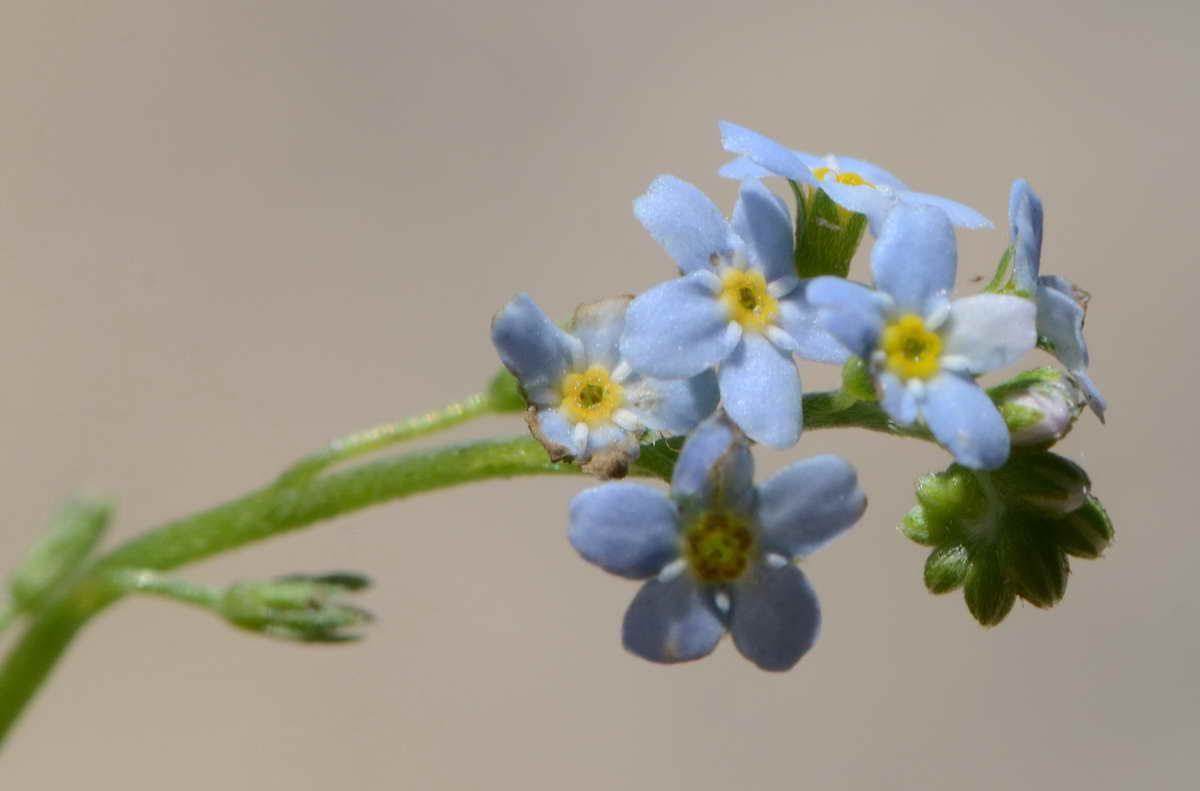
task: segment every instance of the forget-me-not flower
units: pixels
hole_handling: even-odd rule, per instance
[[[1102,421],[1107,404],[1087,373],[1089,357],[1083,333],[1087,295],[1080,293],[1066,279],[1051,275],[1039,276],[1043,225],[1043,208],[1039,198],[1023,178],[1013,182],[1009,204],[1010,235],[1014,246],[1013,279],[1017,288],[1035,297],[1037,305],[1037,331],[1051,347],[1056,358],[1063,363],[1082,389],[1090,407]]]
[[[553,460],[568,458],[585,464],[585,469],[605,477],[622,477],[629,461],[637,457],[641,441],[649,431],[670,435],[686,434],[716,409],[719,399],[715,375],[710,370],[693,377],[664,381],[648,378],[633,370],[620,356],[618,342],[624,327],[630,297],[612,298],[578,307],[567,332],[555,325],[527,294],[518,295],[495,315],[491,338],[505,365],[518,380],[530,405],[530,426],[534,435],[544,444]]]
[[[627,650],[655,662],[671,663],[697,659],[710,653],[728,629],[740,653],[765,670],[789,670],[811,648],[819,632],[820,614],[816,596],[793,560],[810,554],[859,520],[867,503],[853,467],[838,456],[819,456],[789,465],[760,487],[753,486],[753,460],[743,435],[721,416],[703,423],[686,441],[674,471],[670,495],[637,483],[610,483],[581,492],[571,503],[569,539],[581,556],[615,574],[646,581],[625,613],[622,639]]]
[[[898,204],[935,206],[945,212],[954,225],[967,228],[991,228],[993,224],[974,209],[946,198],[912,191],[900,180],[884,169],[862,160],[830,154],[822,157],[788,149],[775,141],[751,130],[723,120],[720,124],[724,149],[741,156],[721,168],[720,175],[738,179],[780,176],[823,191],[836,203],[848,210],[866,215],[873,234],[877,236],[888,213]]]
[[[922,419],[939,443],[947,448],[961,465],[979,469],[994,469],[1006,462],[1011,442],[1004,418],[972,377],[1011,363],[1035,346],[1035,303],[1022,297],[986,293],[950,301],[956,273],[956,250],[953,228],[944,213],[937,208],[900,205],[891,212],[873,249],[870,263],[876,290],[840,278],[824,277],[813,280],[807,293],[812,304],[822,306],[822,323],[854,353],[868,362],[881,396],[882,406],[897,423],[908,426]]]
[[[683,276],[655,287],[632,300],[619,348],[634,369],[658,378],[691,377],[719,363],[718,380],[725,411],[753,440],[777,447],[789,447],[798,440],[802,424],[801,381],[792,354],[819,361],[842,362],[847,356],[836,340],[816,325],[816,313],[804,300],[804,283],[794,274],[794,232],[786,204],[755,180],[743,183],[731,225],[716,206],[696,187],[672,176],[660,176],[635,203],[635,213],[644,226],[677,262]]]

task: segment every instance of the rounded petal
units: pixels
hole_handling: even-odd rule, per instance
[[[977,469],[994,469],[1003,465],[1008,458],[1010,447],[1009,433],[1004,420],[986,393],[973,381],[951,373],[943,373],[927,384],[923,411],[925,420],[937,440],[953,454],[957,462],[967,467]]]
[[[548,388],[556,389],[560,381],[570,367],[579,344],[551,321],[527,294],[522,293],[513,299],[498,312],[493,319],[491,332],[492,340],[504,365],[512,372],[527,391]]]
[[[848,172],[857,174],[872,184],[887,187],[897,191],[908,191],[907,186],[890,172],[867,161],[847,156],[837,155],[838,168],[840,172]]]
[[[1035,346],[1037,340],[1035,327],[1037,308],[1033,301],[1015,296],[984,293],[955,300],[951,303],[949,316],[941,331],[944,339],[943,356],[959,358],[966,365],[961,369],[975,375],[1011,364]]]
[[[675,505],[663,493],[640,484],[620,482],[606,484],[583,491],[571,501],[568,539],[582,557],[612,573],[631,578],[644,579],[659,573],[664,566],[679,555],[678,516]]]
[[[792,293],[778,299],[779,313],[778,324],[798,343],[794,353],[804,359],[820,362],[842,364],[849,356],[849,352],[844,345],[824,328],[820,321],[820,310],[808,302],[805,296],[806,288],[797,288]]]
[[[1047,339],[1054,348],[1054,354],[1068,369],[1085,368],[1088,364],[1088,353],[1082,331],[1085,313],[1083,308],[1074,297],[1074,289],[1068,281],[1055,276],[1044,276],[1038,279],[1036,332]]]
[[[730,630],[736,646],[745,657],[764,670],[781,671],[790,669],[812,646],[818,637],[820,625],[820,609],[815,593],[800,570],[791,564],[776,567],[763,563],[734,587]]]
[[[920,405],[916,396],[912,390],[894,374],[889,371],[885,371],[879,374],[878,382],[882,392],[881,404],[884,409],[895,422],[903,426],[910,426],[917,420]]]
[[[671,663],[693,660],[707,655],[713,650],[725,632],[725,627],[709,607],[702,593],[690,576],[683,574],[667,582],[651,579],[641,588],[626,612],[623,625],[623,643],[626,649],[637,655],[654,662]]]
[[[795,274],[794,253],[794,232],[789,211],[786,204],[758,181],[748,180],[743,182],[731,224],[735,232],[745,243],[750,260],[762,267],[767,283]]]
[[[872,250],[871,265],[876,287],[892,296],[901,312],[926,317],[933,302],[944,298],[953,288],[956,271],[956,249],[953,229],[944,212],[937,208],[912,206],[901,204],[890,213]]]
[[[1107,402],[1085,370],[1070,370],[1071,375],[1076,381],[1086,397],[1089,406],[1103,424],[1105,420],[1105,414],[1107,407]]]
[[[639,422],[648,429],[676,435],[687,434],[716,410],[720,397],[715,373],[710,370],[688,379],[662,380],[645,378],[628,383],[625,387],[623,406],[635,415]]]
[[[901,202],[917,205],[933,206],[942,210],[954,226],[971,229],[988,228],[994,227],[993,223],[980,213],[968,206],[950,199],[930,194],[908,191],[897,193]]]
[[[663,175],[653,180],[647,192],[634,201],[635,215],[652,236],[676,261],[684,273],[707,268],[713,255],[729,255],[734,248],[728,223],[721,212],[703,192],[694,186],[673,176]]]
[[[579,458],[584,456],[586,447],[577,442],[574,432],[574,423],[570,421],[556,408],[546,408],[537,410],[537,429],[540,434],[538,440],[547,445],[547,449],[553,457],[569,456]],[[562,449],[560,453],[555,453],[550,446],[557,445]]]
[[[719,124],[723,147],[729,152],[743,155],[775,174],[798,182],[815,186],[817,181],[801,157],[773,140],[744,127],[722,120]]]
[[[663,283],[635,298],[628,308],[624,333],[620,342],[621,355],[636,370],[648,376],[664,378],[680,378],[694,376],[725,358],[738,340],[725,331],[729,323],[728,310],[713,293],[706,281],[698,273]]]
[[[760,524],[770,547],[788,557],[807,556],[859,521],[866,508],[866,495],[859,486],[855,469],[849,462],[837,456],[826,455],[811,458],[789,465],[759,487],[758,510]]]
[[[819,308],[818,320],[820,325],[852,353],[866,360],[878,345],[884,323],[883,319],[887,298],[867,287],[838,277],[819,277],[809,282],[805,290],[805,298],[811,304]]]
[[[619,341],[624,329],[626,311],[633,297],[621,296],[581,305],[576,310],[571,326],[571,332],[582,344],[584,352],[583,368],[598,363],[610,371],[616,366],[619,356]]]
[[[732,420],[753,440],[778,448],[789,448],[798,441],[802,425],[802,396],[800,376],[791,355],[777,348],[763,336],[756,333],[746,333],[742,342],[720,366],[718,376],[723,405]]]
[[[611,422],[590,428],[587,439],[585,456],[589,458],[593,455],[606,450],[615,450],[620,449],[622,456],[629,460],[636,459],[640,454],[640,447],[637,436]],[[622,477],[616,474],[612,477]]]
[[[895,193],[885,190],[880,190],[870,186],[844,184],[837,181],[835,175],[829,173],[819,186],[834,202],[851,211],[866,215],[871,223],[872,233],[877,233],[890,212],[897,203]]]
[[[718,171],[718,175],[727,178],[740,180],[765,178],[775,176],[773,172],[755,163],[747,157],[740,156],[722,166]]]
[[[1043,230],[1043,207],[1040,199],[1024,179],[1017,179],[1012,186],[1009,203],[1009,216],[1010,236],[1014,245],[1014,276],[1017,287],[1031,294],[1035,292],[1039,272]]]
[[[744,437],[722,414],[704,422],[686,439],[674,469],[671,487],[672,498],[691,507],[706,508],[715,505],[728,506],[740,512],[748,512],[752,509],[755,492],[753,484],[753,458]],[[724,498],[721,502],[717,502],[718,497]]]

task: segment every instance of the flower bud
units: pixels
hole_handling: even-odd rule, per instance
[[[11,596],[17,607],[23,610],[36,609],[71,575],[88,556],[108,527],[112,506],[108,501],[82,495],[70,498],[64,502],[50,530],[31,547],[20,566],[13,572],[9,582]]]
[[[1054,368],[1041,368],[1022,374],[994,390],[992,395],[1009,428],[1013,446],[1047,448],[1068,434],[1087,402],[1082,391],[1069,376]]]
[[[217,608],[229,621],[242,628],[280,638],[308,642],[338,642],[357,639],[360,635],[343,631],[365,625],[373,619],[366,611],[334,599],[341,594],[362,590],[370,584],[366,577],[355,574],[342,572],[322,575],[293,575],[272,581],[251,581],[234,584],[225,591]]]

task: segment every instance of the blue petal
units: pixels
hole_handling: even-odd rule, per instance
[[[612,573],[631,578],[644,579],[659,573],[665,565],[677,557],[679,544],[677,511],[675,506],[663,493],[640,484],[620,482],[607,484],[586,490],[577,495],[570,504],[570,526],[567,534],[573,547],[587,560]]]
[[[1105,412],[1107,408],[1107,401],[1098,390],[1088,374],[1081,369],[1069,371],[1084,393],[1090,407],[1103,424],[1105,420]]]
[[[1035,291],[1039,272],[1043,230],[1043,207],[1040,199],[1024,179],[1015,180],[1010,193],[1009,208],[1010,236],[1014,245],[1014,276],[1017,287],[1032,295]]]
[[[867,181],[878,186],[884,186],[897,191],[907,191],[908,187],[900,180],[888,171],[867,161],[843,155],[836,155],[839,171],[854,173],[862,177]]]
[[[1054,347],[1054,355],[1069,369],[1086,368],[1089,362],[1087,349],[1082,330],[1085,314],[1083,308],[1074,297],[1074,289],[1068,281],[1054,276],[1044,276],[1038,279],[1036,328],[1038,334],[1046,338]]]
[[[979,374],[1012,364],[1036,344],[1035,317],[1038,309],[1031,300],[1016,296],[986,293],[954,300],[950,305],[950,313],[941,332],[944,340],[943,353],[944,358],[956,357],[961,364],[956,370]]]
[[[884,323],[883,316],[887,298],[867,287],[838,277],[820,277],[811,281],[806,287],[805,296],[808,302],[820,309],[818,320],[821,326],[848,349],[850,353],[868,360],[872,351],[878,346]]]
[[[845,184],[838,182],[833,174],[827,174],[820,187],[834,202],[851,211],[866,215],[869,221],[872,233],[877,236],[890,211],[899,203],[894,193],[876,189],[870,186]]]
[[[654,662],[671,663],[693,660],[707,655],[713,650],[725,632],[725,627],[708,606],[702,593],[690,576],[683,574],[667,582],[651,580],[643,585],[626,612],[623,625],[623,642],[626,649],[637,655]]]
[[[630,460],[636,459],[640,454],[640,448],[637,436],[629,432],[613,423],[609,423],[591,427],[588,434],[585,455],[588,459],[602,451],[620,449],[625,457]],[[618,475],[605,477],[622,477]],[[580,461],[586,460],[581,457]]]
[[[546,388],[556,388],[571,365],[574,350],[578,348],[578,343],[554,324],[527,294],[522,293],[513,299],[498,312],[492,322],[492,340],[504,365],[510,370],[528,392]]]
[[[778,448],[792,447],[799,438],[802,423],[801,380],[791,355],[780,350],[759,333],[747,332],[742,342],[720,366],[718,376],[724,408],[736,424],[753,440]]]
[[[701,424],[687,439],[674,468],[671,490],[672,498],[691,507],[707,508],[718,506],[727,506],[739,512],[748,513],[752,507],[755,494],[753,483],[754,463],[748,445],[739,431],[723,415],[719,414]]]
[[[680,378],[694,376],[728,356],[738,339],[725,331],[730,321],[727,308],[712,291],[702,272],[660,284],[635,298],[627,311],[625,332],[620,343],[621,354],[636,370],[649,376],[663,378]]]
[[[557,452],[552,447],[546,447],[551,456],[555,461],[565,455],[582,459],[585,453],[585,448],[576,441],[574,434],[574,424],[566,419],[557,408],[545,408],[537,410],[538,429],[541,435],[539,441],[559,446],[562,450]]]
[[[686,379],[662,380],[648,378],[632,380],[625,386],[623,407],[633,413],[641,424],[651,430],[677,435],[687,434],[716,410],[720,398],[715,372],[708,370],[697,376]]]
[[[584,352],[584,360],[581,367],[597,364],[611,371],[617,364],[619,356],[619,341],[624,328],[626,312],[632,297],[621,296],[582,305],[576,310],[570,331],[582,344]]]
[[[719,124],[721,130],[723,147],[729,152],[743,155],[775,174],[803,183],[816,186],[817,182],[809,168],[797,154],[774,141],[747,128],[722,120]]]
[[[903,203],[932,206],[941,209],[947,216],[954,226],[971,229],[988,228],[994,227],[993,223],[979,212],[964,204],[939,196],[909,191],[905,191],[897,195]]]
[[[857,522],[866,509],[866,495],[858,485],[856,471],[850,463],[839,457],[827,455],[810,458],[787,466],[759,488],[759,521],[771,551],[779,552],[789,558],[809,555]]]
[[[764,670],[781,671],[790,669],[814,644],[819,634],[820,612],[816,595],[799,569],[790,564],[774,568],[764,562],[734,587],[730,630],[736,646],[745,657]]]
[[[820,321],[821,311],[806,300],[807,283],[786,296],[778,299],[779,313],[778,323],[797,343],[796,354],[800,357],[811,361],[841,364],[850,356],[846,347],[823,327]]]
[[[943,211],[930,207],[917,207],[901,204],[892,210],[872,251],[871,264],[876,287],[892,296],[900,312],[926,317],[936,302],[942,301],[953,288],[956,270],[956,249],[953,228]]]
[[[765,178],[775,176],[773,172],[755,163],[747,157],[738,157],[722,166],[718,171],[718,175],[727,178],[740,180]]]
[[[1010,446],[1009,434],[1004,420],[986,393],[975,382],[951,373],[943,373],[928,383],[923,410],[925,420],[938,442],[948,449],[962,466],[977,469],[994,469],[1003,465],[1008,458]]]
[[[787,205],[758,181],[750,180],[743,182],[732,220],[732,228],[745,243],[750,260],[762,267],[767,283],[795,274],[794,253],[794,230]]]
[[[882,390],[881,405],[893,420],[902,426],[911,426],[916,420],[919,413],[919,403],[913,392],[894,374],[889,371],[883,371],[878,378],[879,385]]]
[[[647,192],[634,201],[635,215],[652,236],[676,261],[683,272],[688,273],[708,267],[712,255],[730,255],[734,245],[728,224],[721,212],[703,192],[691,184],[672,176],[665,175],[654,179]]]

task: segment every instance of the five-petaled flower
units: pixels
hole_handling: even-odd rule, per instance
[[[631,302],[619,349],[636,371],[664,379],[693,376],[716,365],[723,408],[742,430],[754,440],[776,447],[789,447],[797,441],[802,425],[801,382],[792,354],[817,361],[842,362],[847,355],[837,342],[815,324],[816,313],[804,300],[805,282],[796,277],[793,260],[794,232],[786,204],[757,181],[744,181],[731,224],[698,188],[671,176],[660,176],[635,203],[635,213],[644,226],[677,262],[683,276],[650,289]]]
[[[1087,296],[1062,277],[1050,275],[1039,276],[1043,225],[1043,209],[1040,199],[1024,179],[1017,179],[1012,186],[1009,204],[1010,234],[1014,248],[1013,275],[1014,287],[1035,297],[1037,305],[1036,331],[1051,348],[1055,357],[1063,363],[1082,389],[1090,407],[1102,421],[1107,404],[1087,373],[1089,357],[1083,333]]]
[[[612,298],[578,307],[567,332],[556,326],[527,295],[521,293],[495,315],[491,337],[505,366],[516,376],[530,405],[529,420],[532,433],[544,444],[553,460],[568,458],[585,464],[585,468],[603,477],[622,477],[648,431],[667,435],[685,434],[716,409],[718,401],[716,378],[710,370],[686,379],[663,381],[642,376],[621,359],[617,344],[625,323],[629,297]]]
[[[891,212],[873,249],[870,261],[876,290],[841,278],[823,277],[812,281],[807,292],[811,302],[822,307],[821,323],[854,353],[869,363],[884,408],[896,422],[907,427],[921,418],[936,438],[965,467],[994,470],[1008,458],[1010,441],[1007,425],[986,393],[975,382],[973,376],[1010,364],[1035,345],[1035,303],[1019,296],[981,294],[950,301],[957,264],[953,228],[944,213],[937,208],[900,205]]]
[[[819,456],[789,465],[760,487],[753,486],[753,460],[743,435],[721,415],[704,422],[687,440],[675,468],[669,496],[645,485],[611,482],[582,492],[571,503],[569,537],[573,546],[586,559],[617,575],[646,581],[628,609],[623,624],[623,643],[630,651],[652,661],[668,663],[697,659],[711,652],[727,629],[740,652],[762,669],[779,671],[791,668],[812,646],[819,632],[820,614],[816,596],[793,560],[806,556],[855,523],[865,510],[866,500],[851,464],[835,456]]]
[[[897,205],[932,205],[945,212],[954,225],[967,228],[991,228],[993,224],[974,209],[946,198],[912,191],[904,183],[887,171],[866,161],[844,156],[829,155],[822,157],[788,149],[775,141],[751,130],[723,120],[720,124],[724,149],[741,156],[721,168],[720,175],[738,179],[780,176],[815,189],[821,189],[836,203],[848,210],[866,215],[873,234],[878,235],[889,212]]]

